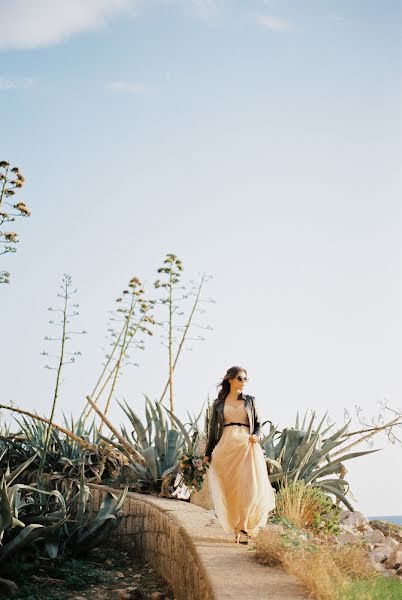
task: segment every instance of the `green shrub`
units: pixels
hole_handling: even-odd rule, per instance
[[[340,509],[334,505],[330,497],[325,494],[321,489],[308,486],[302,481],[294,481],[282,487],[278,493],[276,499],[276,516],[301,529],[310,529],[316,532],[323,532],[327,534],[339,533],[339,521]]]

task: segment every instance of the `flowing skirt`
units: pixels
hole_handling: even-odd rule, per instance
[[[212,453],[210,467],[208,471],[208,480],[216,514],[219,521],[226,533],[231,533],[235,530],[244,529],[251,535],[255,534],[259,528],[266,525],[269,512],[275,507],[275,492],[269,481],[263,450],[259,443],[253,443],[249,438],[249,427],[232,425],[224,428],[221,438]]]

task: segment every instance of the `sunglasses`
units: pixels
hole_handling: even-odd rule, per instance
[[[243,382],[247,382],[248,381],[248,377],[244,377],[237,375],[236,377],[239,381]]]

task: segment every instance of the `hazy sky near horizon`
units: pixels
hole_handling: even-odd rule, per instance
[[[247,0],[58,0],[0,0],[0,104],[1,108],[0,159],[19,166],[27,182],[17,197],[31,208],[32,218],[14,222],[21,241],[16,254],[2,258],[0,268],[11,271],[11,284],[1,286],[2,339],[1,358],[2,400],[49,415],[54,377],[40,352],[57,350],[42,338],[53,333],[47,308],[60,306],[58,294],[63,273],[71,274],[80,308],[73,329],[86,329],[89,335],[73,337],[69,349],[83,352],[75,365],[66,365],[58,410],[77,414],[99,375],[109,311],[133,274],[141,278],[149,292],[166,253],[173,252],[184,261],[184,283],[205,272],[213,276],[203,296],[214,300],[196,322],[213,327],[183,355],[175,381],[177,413],[198,412],[207,396],[215,397],[217,383],[231,364],[245,365],[251,378],[246,391],[254,395],[263,417],[282,427],[292,425],[297,411],[315,410],[342,425],[344,411],[361,407],[368,418],[379,413],[378,402],[386,399],[395,409],[402,406],[401,89],[401,2],[365,0]],[[345,464],[358,507],[368,514],[402,514],[402,479],[397,475],[402,449],[379,439],[380,452]],[[117,402],[124,398],[143,415],[143,392],[156,399],[166,382],[167,355],[158,335],[147,341],[146,351],[134,357],[141,366],[128,368],[119,384],[111,412],[114,422],[122,418]]]

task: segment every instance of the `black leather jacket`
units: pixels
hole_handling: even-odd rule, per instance
[[[225,400],[218,398],[213,402],[211,419],[209,427],[209,433],[205,451],[205,455],[211,459],[212,452],[219,440],[223,432],[224,416],[223,417]],[[260,437],[261,427],[261,422],[255,406],[255,399],[253,396],[247,395],[241,392],[238,398],[244,400],[244,406],[247,413],[250,429],[250,434],[254,434]]]

